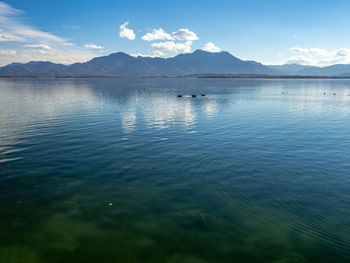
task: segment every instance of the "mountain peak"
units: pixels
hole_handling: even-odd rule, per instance
[[[180,54],[174,57],[165,59],[161,58],[136,58],[127,54],[122,52],[118,52],[105,56],[96,57],[89,61],[84,63],[76,63],[68,66],[55,64],[46,64],[49,62],[32,62],[28,64],[24,68],[19,65],[5,66],[0,69],[0,76],[94,76],[126,76],[130,77],[147,76],[174,76],[198,74],[272,74],[272,70],[267,67],[257,63],[249,61],[243,61],[226,52],[210,52],[198,49],[191,53]]]
[[[221,56],[234,57],[236,56],[234,56],[230,53],[226,51],[215,52],[211,52],[200,49],[195,50],[192,54],[195,55],[199,55],[216,56]]]
[[[107,56],[109,57],[121,57],[130,58],[128,57],[132,58],[133,58],[133,57],[123,52],[117,52],[113,53],[111,53],[111,54]]]
[[[200,49],[196,49],[193,53],[192,51],[192,54],[201,54],[210,53],[210,52]]]

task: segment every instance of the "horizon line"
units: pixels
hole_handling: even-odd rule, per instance
[[[192,54],[196,52],[200,51],[204,53],[212,53],[214,54],[227,53],[236,58],[242,61],[249,61],[259,63],[267,67],[274,66],[296,65],[298,65],[306,67],[325,68],[330,67],[337,65],[350,65],[350,64],[338,63],[325,66],[308,65],[296,63],[274,64],[265,64],[261,62],[255,60],[247,59],[249,60],[239,59],[241,58],[235,56],[228,51],[224,51],[212,52],[201,49],[197,49],[192,52],[180,53],[173,56],[167,57],[154,56],[150,56],[138,54],[133,55],[123,51],[118,51],[114,52],[104,55],[94,57],[84,62],[75,62],[68,64],[60,63],[56,63],[49,60],[31,60],[27,62],[14,62],[1,66],[0,67],[1,68],[14,64],[19,64],[24,65],[29,63],[38,62],[44,62],[42,63],[48,62],[57,65],[61,65],[68,66],[73,65],[78,63],[83,64],[97,58],[107,57],[111,55],[121,53],[129,56],[136,59],[138,58],[165,59],[169,59],[174,58],[181,55]]]

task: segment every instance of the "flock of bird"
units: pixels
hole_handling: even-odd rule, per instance
[[[326,95],[328,93],[324,92],[323,94]],[[333,93],[334,97],[336,94],[337,93]],[[281,94],[284,94],[284,92],[281,92]]]
[[[180,98],[184,96],[182,94],[178,94],[177,97]],[[198,96],[195,94],[190,95],[193,97],[191,98],[194,98]],[[206,94],[202,93],[201,96],[206,96]]]
[[[180,98],[184,96],[182,94],[178,94],[177,97]],[[198,96],[195,94],[190,95],[194,98]],[[201,96],[205,96],[207,95],[202,93]],[[333,93],[334,97],[336,94],[337,93]],[[326,92],[322,93],[325,95],[326,95]],[[284,94],[284,92],[281,92],[281,94]]]

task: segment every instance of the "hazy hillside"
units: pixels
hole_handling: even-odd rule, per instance
[[[285,75],[306,76],[350,76],[350,65],[348,64],[338,64],[330,66],[324,67],[308,66],[296,64],[287,64],[283,65],[273,65],[267,66],[271,69],[275,71],[275,74]]]

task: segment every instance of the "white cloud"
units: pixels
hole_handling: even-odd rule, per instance
[[[136,57],[160,57],[166,55],[163,52],[156,50],[152,52],[154,53],[150,55],[138,53],[136,54],[131,54],[131,56]]]
[[[315,54],[325,56],[329,55],[329,52],[327,50],[319,48],[305,48],[297,47],[293,47],[289,49],[292,53],[303,54]]]
[[[191,52],[192,41],[198,40],[198,36],[193,32],[188,29],[180,29],[170,34],[166,32],[161,28],[157,29],[154,29],[149,32],[140,38],[145,41],[162,40],[172,40],[170,41],[153,43],[151,46],[156,49],[153,56],[162,56],[167,55],[160,51],[175,52],[173,53],[184,52]]]
[[[193,32],[187,29],[180,29],[177,31],[172,33],[173,38],[177,39],[178,40],[192,41],[197,40],[199,39],[197,35]]]
[[[44,32],[37,29],[31,26],[25,25],[18,17],[24,13],[20,10],[16,9],[5,3],[0,0],[0,36],[1,42],[9,41],[21,41],[23,42],[28,40],[43,41],[56,41],[63,42],[64,39],[53,34],[48,32]]]
[[[152,46],[153,47],[156,49],[166,51],[175,52],[175,53],[179,52],[183,52],[187,53],[191,51],[191,49],[192,41],[187,41],[184,43],[176,43],[173,41],[169,41],[165,42],[153,43]]]
[[[11,6],[1,1],[0,2],[0,16],[5,15],[3,16],[8,16],[17,15],[21,13],[22,13],[22,11],[11,7]]]
[[[41,54],[47,54],[47,55],[51,53],[51,47],[45,44],[28,44],[23,46],[26,48],[31,49],[33,49],[32,54],[36,53]]]
[[[173,37],[169,34],[165,32],[162,28],[158,28],[160,29],[154,29],[150,32],[141,37],[141,39],[145,41],[160,40],[165,40],[163,39],[169,40],[173,40]]]
[[[92,43],[87,43],[83,45],[83,47],[91,49],[103,49],[104,47],[103,46],[99,46]]]
[[[9,49],[1,50],[0,48],[0,56],[14,56],[18,53],[16,52],[18,51]]]
[[[163,56],[166,54],[158,50],[154,50],[156,51],[153,51],[154,56],[158,57]]]
[[[126,22],[120,26],[120,30],[119,35],[121,38],[126,38],[130,40],[134,40],[136,36],[133,30],[128,28],[127,29],[127,25],[130,23],[128,22]]]
[[[14,8],[0,0],[0,66],[2,66],[14,62],[20,62],[25,63],[31,61],[43,60],[58,63],[68,64],[76,62],[84,62],[96,56],[94,53],[81,47],[74,46],[65,39],[49,32],[45,32],[30,25],[26,24],[27,19],[23,19],[24,12]],[[11,45],[11,49],[7,48]]]
[[[144,54],[140,53],[136,53],[134,54],[130,54],[130,56],[135,57],[150,57],[151,55]]]
[[[295,64],[310,65],[314,64],[312,60],[312,59],[309,58],[309,57],[301,55],[297,55],[299,56],[294,56],[288,58],[288,60],[287,58],[283,64]]]
[[[304,48],[298,47],[293,47],[289,49],[292,53],[307,53],[308,51],[309,50]]]
[[[0,31],[0,42],[17,42],[15,41],[19,42],[23,42],[24,40],[24,38],[20,36],[18,36],[12,33],[4,32],[1,28]]]
[[[310,48],[309,51],[309,53],[314,54],[320,55],[323,56],[328,56],[330,54],[327,50],[319,48]]]
[[[172,40],[191,41],[198,40],[198,36],[193,32],[188,29],[180,29],[177,31],[172,33],[171,35],[167,33],[161,28],[157,29],[154,29],[150,32],[141,37],[143,41],[162,40]]]
[[[29,48],[34,48],[41,49],[50,50],[51,48],[51,47],[45,44],[28,44],[23,46]]]
[[[95,54],[87,52],[80,48],[74,48],[69,47],[68,49],[62,48],[51,48],[50,50],[39,48],[28,48],[26,47],[22,49],[21,48],[8,50],[6,49],[0,49],[0,65],[2,66],[13,62],[17,62],[26,63],[30,61],[50,61],[55,63],[70,64],[77,62],[84,62],[97,56]]]
[[[203,48],[204,51],[213,52],[219,52],[221,49],[214,44],[215,43],[209,42],[205,44]]]
[[[282,64],[290,64],[294,63],[299,64],[315,66],[327,66],[335,64],[350,64],[350,49],[345,48],[341,48],[336,50],[328,50],[321,48],[310,48],[294,47],[289,49],[293,54],[297,54],[296,56],[292,56],[286,59]]]

